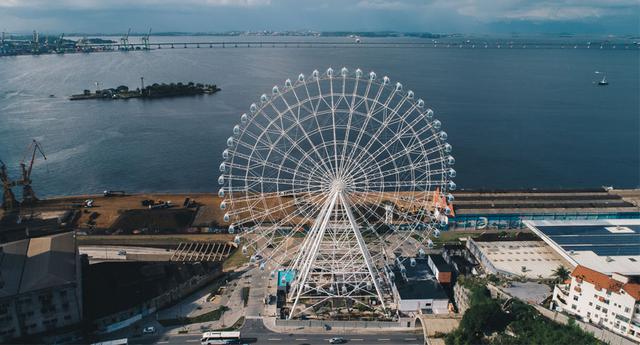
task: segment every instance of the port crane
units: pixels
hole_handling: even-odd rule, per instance
[[[40,49],[39,44],[39,35],[37,31],[35,30],[33,31],[32,44],[32,52],[35,54],[39,53]]]
[[[59,37],[56,43],[56,53],[63,53],[63,47],[64,33],[62,33]]]
[[[8,175],[7,168],[4,162],[0,159],[0,181],[3,187],[3,193],[2,208],[8,210],[14,209],[19,205],[12,190],[15,185],[15,182],[11,181]]]
[[[122,47],[123,50],[129,50],[129,37],[131,30],[131,28],[129,28],[127,32],[124,36],[120,38],[120,40]]]
[[[150,37],[151,31],[152,29],[150,28],[147,34],[142,37],[143,50],[150,50]]]
[[[38,200],[31,186],[32,181],[31,176],[32,169],[36,159],[37,154],[40,153],[45,160],[47,159],[42,148],[38,142],[34,139],[28,148],[27,152],[31,152],[31,157],[28,166],[24,158],[20,164],[22,175],[22,179],[16,182],[17,185],[23,185],[23,202],[21,203],[28,205],[33,203]]]

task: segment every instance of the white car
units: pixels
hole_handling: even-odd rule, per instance
[[[346,339],[345,339],[341,337],[335,337],[330,339],[329,338],[329,343],[332,344],[341,344],[346,343]]]
[[[143,329],[143,334],[152,334],[156,332],[156,330],[154,326],[148,326]]]

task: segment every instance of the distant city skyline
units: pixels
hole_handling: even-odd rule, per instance
[[[511,1],[497,0],[391,0],[317,1],[295,0],[153,0],[126,1],[68,0],[53,1],[38,0],[0,0],[0,30],[11,32],[24,32],[32,30],[56,32],[121,33],[131,27],[134,32],[146,32],[150,26],[156,32],[178,31],[183,32],[208,32],[273,30],[356,31],[381,31],[496,34],[513,33],[552,33],[640,35],[640,0],[577,1],[573,0],[546,1],[526,0]]]

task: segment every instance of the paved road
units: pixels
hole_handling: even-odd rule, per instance
[[[307,344],[311,345],[322,344],[328,344],[328,340],[332,337],[339,336],[346,338],[348,344],[365,345],[422,345],[424,342],[422,336],[411,333],[399,332],[390,332],[386,334],[352,334],[346,333],[340,330],[331,331],[321,334],[290,334],[274,333],[265,328],[261,320],[255,319],[248,319],[241,330],[242,339],[243,343],[254,344],[272,344],[276,345],[287,344]],[[169,345],[186,344],[198,344],[200,341],[200,334],[189,334],[187,335],[154,336],[132,339],[130,339],[130,344],[165,344]]]
[[[97,246],[92,245],[88,246],[79,246],[79,253],[88,255],[90,260],[95,261],[105,260],[112,261],[122,261],[139,259],[142,257],[156,257],[165,261],[169,261],[174,250],[163,249],[159,248],[120,246]],[[120,251],[124,251],[122,255],[120,255]]]

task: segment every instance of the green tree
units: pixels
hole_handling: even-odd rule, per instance
[[[563,282],[568,279],[569,279],[570,275],[570,271],[562,265],[559,265],[553,272],[553,276],[555,277],[557,282]]]

